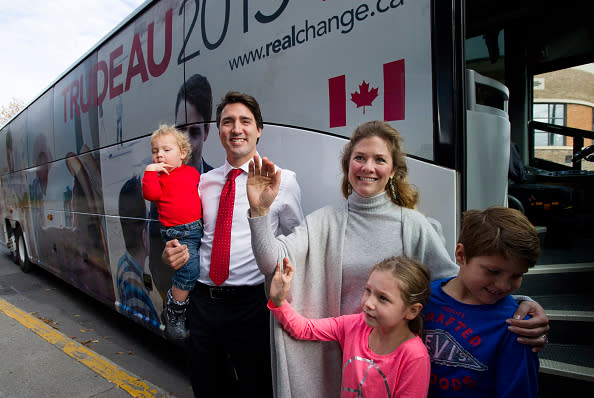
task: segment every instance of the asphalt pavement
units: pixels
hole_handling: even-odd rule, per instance
[[[147,381],[142,379],[61,333],[41,320],[23,311],[0,298],[0,351],[3,359],[0,365],[0,397],[28,398],[43,397],[120,398],[131,397],[174,397]]]
[[[18,267],[10,262],[4,247],[0,246],[0,398],[36,398],[69,397],[92,398],[159,397],[183,398],[194,396],[183,371],[185,358],[168,358],[161,350],[175,356],[180,354],[169,347],[167,342],[128,321],[111,309],[99,304],[44,271],[38,269],[31,274],[23,274]],[[69,319],[61,313],[68,313],[75,320]],[[120,329],[122,334],[118,336],[113,329]]]

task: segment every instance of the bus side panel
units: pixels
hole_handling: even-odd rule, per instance
[[[26,168],[28,164],[28,160],[27,143],[25,133],[25,123],[27,112],[25,111],[18,117],[12,120],[8,125],[4,126],[3,131],[6,131],[5,143],[6,147],[7,171],[10,173]]]
[[[53,88],[45,93],[27,108],[25,132],[27,141],[28,163],[29,168],[26,173],[30,207],[24,228],[25,233],[28,238],[28,253],[34,263],[39,263],[39,230],[44,223],[43,200],[48,188],[48,175],[55,155],[53,128]]]
[[[149,134],[157,128],[160,123],[174,124],[176,99],[178,91],[184,82],[184,65],[177,62],[183,39],[183,18],[178,14],[182,1],[172,0],[163,0],[155,3],[138,18],[105,43],[98,51],[98,64],[106,69],[107,73],[101,73],[98,79],[98,85],[105,93],[99,114],[100,143],[102,147],[122,142]],[[186,121],[182,120],[178,124],[182,124]]]
[[[1,130],[0,131],[0,176],[7,174],[9,169],[8,170],[7,142],[9,139],[7,132],[9,130],[6,128]],[[0,200],[0,207],[2,203]]]
[[[226,8],[225,2],[202,2],[198,11],[194,2],[186,2],[185,25],[188,29],[186,51],[200,54],[186,61],[186,75],[200,73],[207,77],[212,85],[215,102],[229,89],[250,93],[259,100],[265,122],[330,132],[347,138],[358,124],[370,120],[385,120],[402,132],[408,153],[433,160],[433,120],[430,0],[406,1],[301,1],[275,2],[250,0],[246,14],[237,3]],[[260,23],[256,15],[272,15],[266,23]]]
[[[2,129],[3,133],[2,139],[3,143],[2,149],[6,163],[4,169],[6,174],[3,174],[2,179],[3,223],[11,230],[5,232],[13,236],[18,227],[25,228],[26,213],[29,206],[29,200],[28,189],[25,172],[23,171],[27,166],[28,161],[27,144],[25,133],[25,123],[27,115],[25,110],[19,117],[14,119]]]
[[[419,196],[418,210],[424,214],[438,220],[441,224],[446,242],[446,247],[452,259],[457,240],[458,226],[459,192],[457,191],[459,175],[453,170],[411,158],[407,158],[407,164],[409,172],[409,182],[418,188]]]
[[[33,235],[36,239],[39,250],[39,264],[73,285],[83,290],[92,296],[106,303],[113,304],[114,297],[108,260],[108,251],[103,213],[101,174],[98,162],[98,151],[81,154],[51,163],[48,172],[48,183],[47,190],[36,202],[33,214],[38,216],[36,223],[38,228]],[[35,168],[30,173],[33,178],[29,185],[32,190],[35,186]]]
[[[49,165],[47,189],[40,201],[42,209],[42,224],[38,233],[39,240],[40,264],[61,276],[65,280],[104,302],[112,304],[114,296],[108,260],[108,250],[105,234],[101,163],[99,157],[99,118],[102,111],[102,91],[95,81],[103,72],[103,68],[97,68],[99,52],[95,51],[56,84],[53,90],[53,117],[55,158],[60,160]]]
[[[94,52],[71,72],[60,80],[54,87],[53,114],[54,138],[55,158],[59,159],[94,150],[99,148],[99,127],[98,118],[102,107],[96,105],[97,100],[94,91],[94,67],[97,63],[97,52]]]
[[[55,146],[53,131],[53,123],[54,97],[53,95],[54,89],[52,88],[45,93],[27,108],[26,112],[27,116],[26,120],[25,131],[27,143],[28,161],[28,167],[33,167],[46,164],[55,160]],[[40,176],[41,180],[44,177]]]
[[[160,234],[150,235],[151,230],[159,231],[160,223],[156,220],[149,220],[152,203],[143,199],[141,182],[145,166],[152,162],[150,150],[150,136],[109,147],[101,151],[101,160],[103,167],[103,186],[105,201],[107,243],[109,248],[109,257],[116,307],[120,312],[150,328],[157,328],[160,324],[159,315],[163,306],[163,300],[171,284],[172,271],[160,261],[160,254],[164,246]],[[150,257],[151,250],[159,254]],[[129,294],[134,289],[135,295]],[[150,228],[153,224],[157,228]]]
[[[8,173],[8,163],[7,142],[8,140],[7,129],[2,129],[0,132],[0,221],[2,225],[3,237],[2,242],[3,244],[8,243],[9,226],[7,224],[7,219],[9,210],[8,207],[8,197],[9,193],[8,188],[8,178],[6,174]]]
[[[15,229],[24,224],[26,210],[29,206],[28,193],[28,189],[24,172],[15,172],[13,173],[2,176],[2,195],[4,220],[8,221],[11,229]]]

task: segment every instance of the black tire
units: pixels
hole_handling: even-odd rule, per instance
[[[23,234],[19,226],[15,231],[16,247],[16,252],[17,262],[21,269],[24,273],[28,273],[32,271],[33,264],[29,260],[26,245]]]

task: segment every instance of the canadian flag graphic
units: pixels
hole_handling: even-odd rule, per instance
[[[383,64],[383,79],[384,121],[404,120],[405,116],[405,63],[403,59]],[[347,102],[346,75],[341,75],[328,79],[329,97],[329,122],[331,128],[346,126],[347,122]],[[350,94],[349,100],[356,104],[357,108],[361,108],[364,115],[365,109],[372,106],[375,99],[382,94],[377,87],[371,87],[369,83],[364,80],[358,85],[358,90]]]

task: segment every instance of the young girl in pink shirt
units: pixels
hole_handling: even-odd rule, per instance
[[[295,338],[303,340],[337,341],[341,346],[343,353],[341,397],[365,396],[370,397],[427,397],[430,376],[430,360],[424,344],[419,336],[422,332],[422,321],[420,313],[430,294],[430,276],[427,268],[415,261],[404,257],[391,257],[375,265],[370,272],[361,301],[362,313],[331,318],[308,319],[298,314],[286,300],[294,273],[294,269],[286,257],[283,261],[283,269],[278,265],[270,287],[269,308],[286,331]]]

